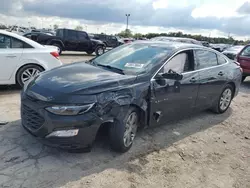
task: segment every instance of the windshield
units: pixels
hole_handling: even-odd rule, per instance
[[[131,43],[129,44],[123,45],[112,50],[94,59],[95,63],[103,66],[107,66],[122,70],[124,74],[139,74],[147,71],[151,69],[154,65],[156,63],[162,59],[162,58],[167,56],[171,51],[172,49],[165,46],[164,47],[159,45],[142,43]]]

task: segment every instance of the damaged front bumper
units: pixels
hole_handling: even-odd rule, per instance
[[[105,122],[105,116],[101,118],[94,113],[89,112],[84,114],[73,116],[68,116],[56,115],[49,112],[45,109],[49,104],[45,102],[31,98],[24,94],[22,94],[21,107],[21,113],[22,125],[27,131],[45,144],[54,147],[58,147],[64,149],[78,149],[91,147],[91,146],[94,141],[99,128],[101,124]]]

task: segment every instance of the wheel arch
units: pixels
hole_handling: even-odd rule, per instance
[[[32,65],[39,66],[41,68],[42,68],[45,72],[46,68],[39,64],[33,63],[27,63],[29,64],[25,64],[21,66],[16,70],[15,75],[15,84],[17,84],[17,77],[18,73],[23,67]]]
[[[60,40],[57,40],[53,39],[49,41],[48,42],[49,45],[55,44],[59,44],[62,48],[62,51],[65,47],[64,43]]]
[[[147,122],[147,112],[140,107],[139,105],[135,104],[132,104],[128,105],[124,105],[120,107],[124,107],[128,108],[132,107],[135,108],[138,113],[140,121],[139,127],[143,128],[144,127],[146,126]],[[99,127],[95,136],[95,140],[97,136],[98,135],[104,130],[102,129],[108,129],[112,126],[110,125],[115,122],[115,117],[114,117],[110,119],[108,119],[102,123]]]
[[[237,85],[233,82],[229,82],[228,85],[231,85],[233,89],[233,98],[235,96],[236,86]]]

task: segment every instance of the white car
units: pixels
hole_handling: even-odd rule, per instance
[[[17,84],[23,87],[25,83],[38,74],[43,71],[49,70],[58,66],[62,65],[62,63],[59,59],[59,55],[56,48],[48,47],[39,44],[29,39],[14,33],[2,30],[0,30],[0,85],[4,85]]]

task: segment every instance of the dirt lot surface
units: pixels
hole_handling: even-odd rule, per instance
[[[89,188],[96,188],[100,187],[105,188],[149,188],[153,187],[158,188],[164,187],[177,188],[250,188],[250,117],[249,113],[250,109],[250,79],[242,85],[239,95],[233,101],[230,109],[224,115],[216,115],[210,112],[203,112],[189,118],[163,126],[149,129],[139,132],[134,144],[130,151],[124,154],[118,154],[111,151],[105,139],[98,140],[90,153],[73,154],[45,146],[40,143],[34,138],[25,132],[21,126],[19,111],[20,99],[19,95],[20,91],[12,87],[0,87],[0,121],[8,121],[9,123],[5,125],[0,125],[0,187],[41,188],[57,187],[78,188],[88,187]],[[61,56],[62,62],[67,63],[90,58],[81,54],[74,55],[70,54]]]

